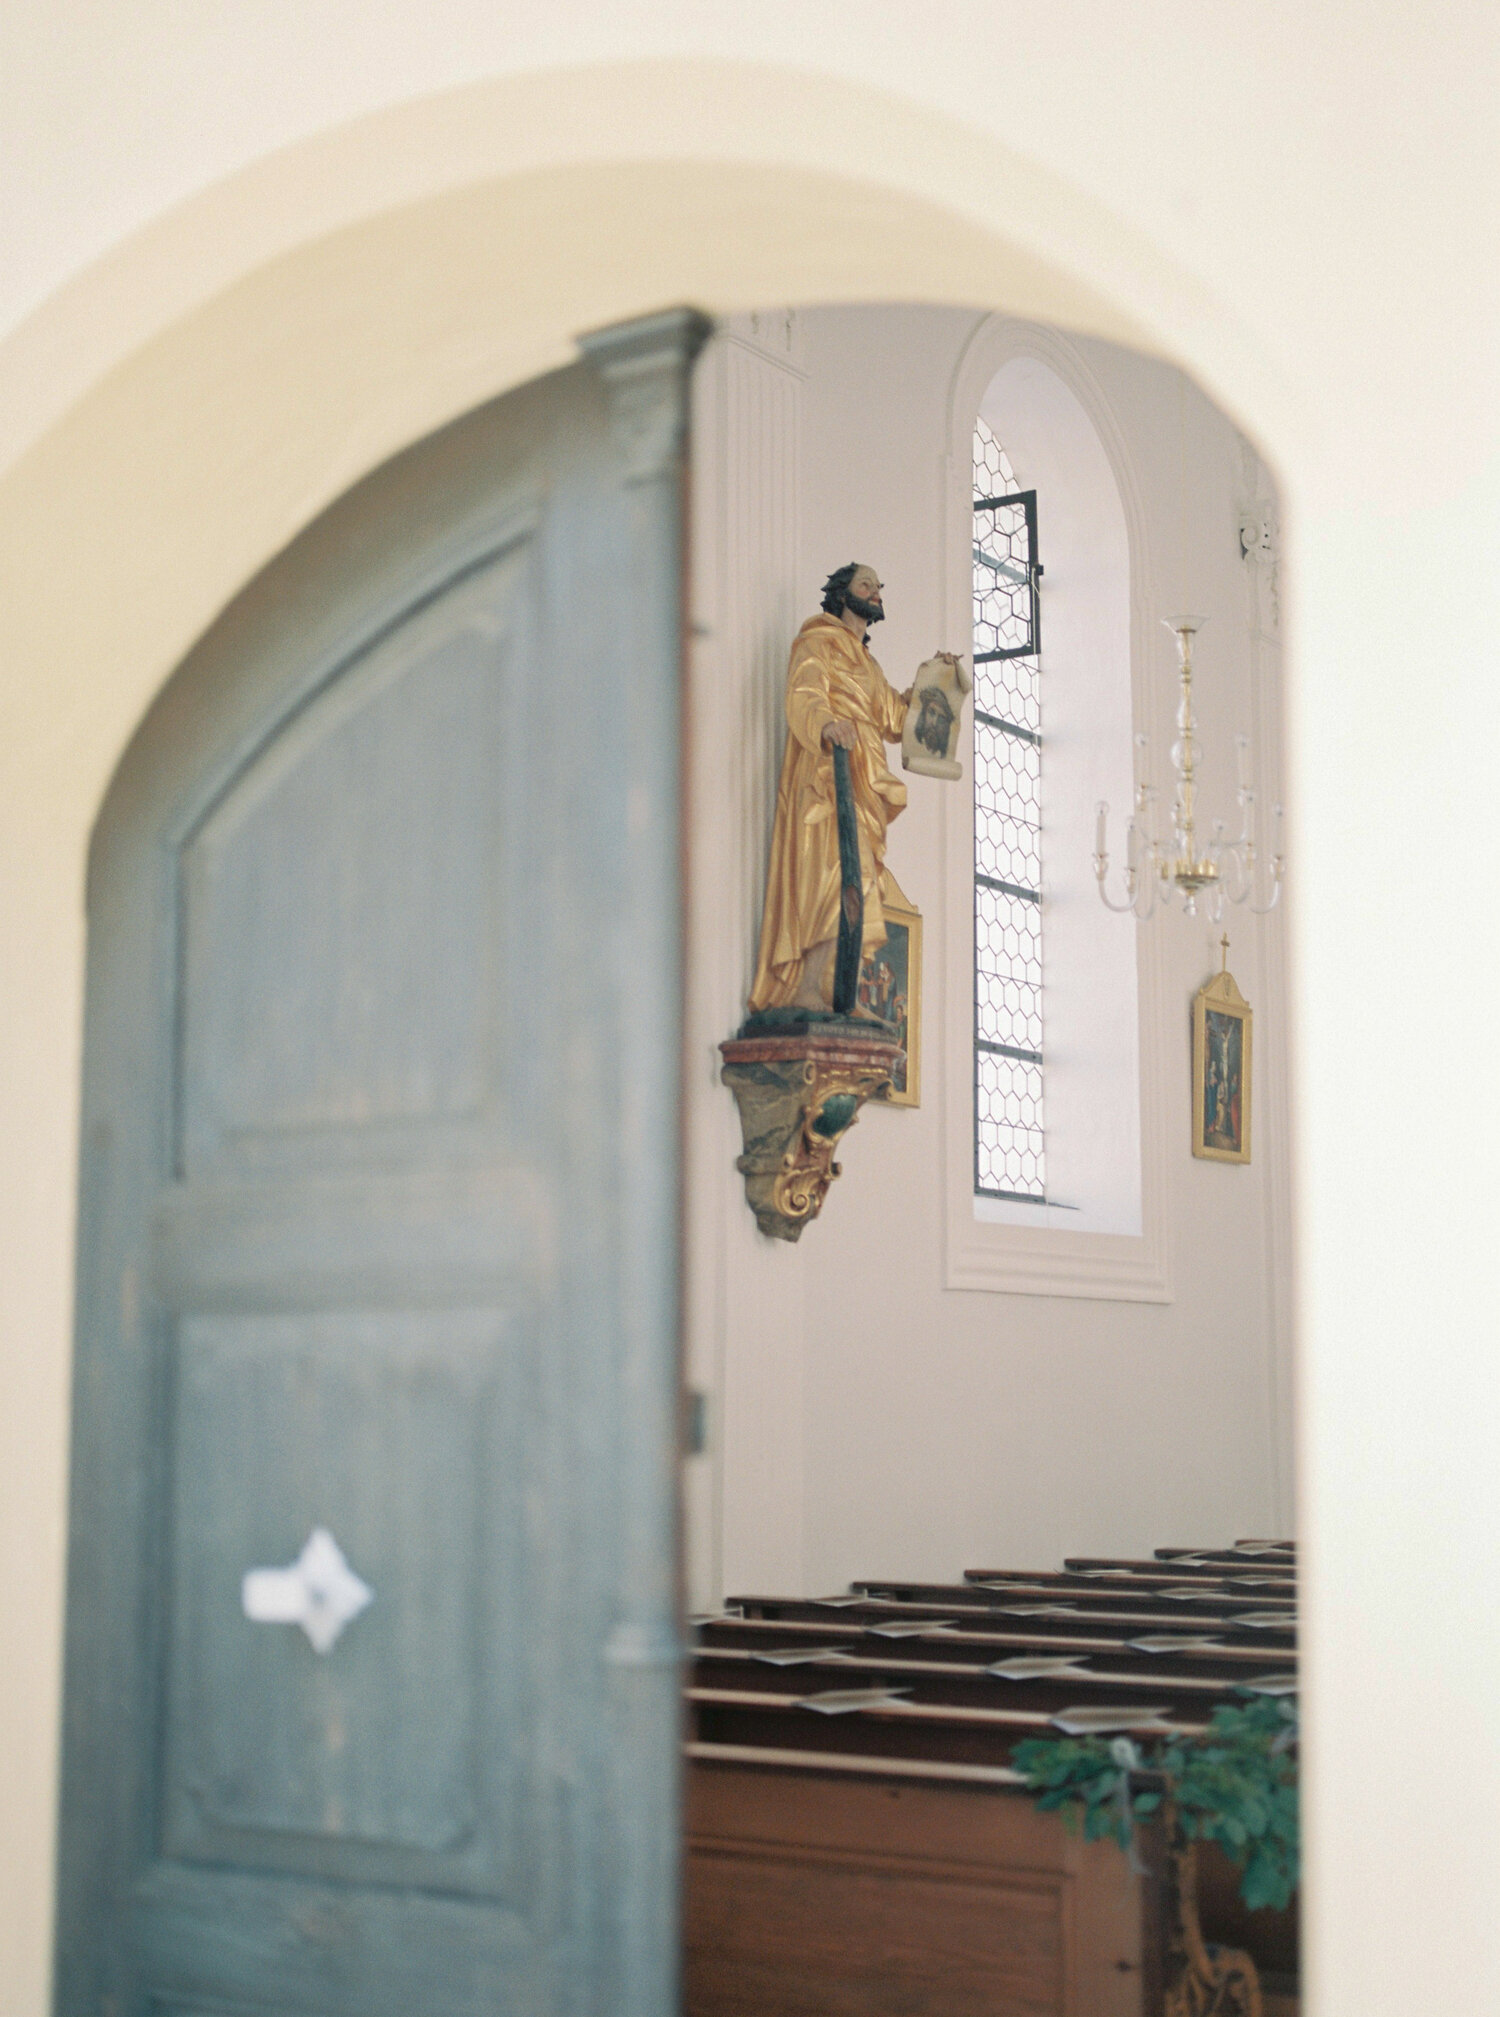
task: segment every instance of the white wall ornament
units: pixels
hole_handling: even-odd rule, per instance
[[[1273,515],[1273,508],[1269,501],[1258,501],[1242,508],[1240,515],[1239,534],[1242,557],[1266,565],[1274,565],[1276,556]]]
[[[752,310],[746,314],[728,318],[724,327],[729,338],[757,351],[782,366],[801,371],[803,363],[802,327],[798,312],[790,308]]]
[[[1280,636],[1280,531],[1275,500],[1254,496],[1240,507],[1238,518],[1239,549],[1249,576],[1252,628],[1273,639]],[[1246,446],[1245,461],[1259,474],[1258,458]]]

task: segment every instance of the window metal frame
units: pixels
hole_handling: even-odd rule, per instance
[[[1037,492],[1032,490],[973,500],[973,513],[1019,504],[1023,510],[1027,539],[1030,614],[1028,639],[1021,647],[973,653],[974,666],[1013,658],[1039,657],[1040,651],[1040,610],[1039,581],[1043,571],[1038,555]],[[977,944],[973,964],[973,1137],[974,1195],[1014,1202],[1047,1204],[1045,1188],[1039,1193],[999,1189],[980,1183],[980,1062],[982,1055],[997,1055],[1043,1067],[1043,1052],[995,1043],[979,1036],[979,966]],[[980,709],[976,703],[974,721],[1042,749],[1042,734]],[[975,869],[974,888],[988,888],[1040,906],[1041,892],[981,874]],[[983,553],[976,539],[970,538],[974,557],[992,565],[994,557]]]
[[[1038,559],[1037,492],[1033,489],[1000,496],[974,499],[972,510],[975,514],[1007,505],[1021,504],[1024,513],[1028,542],[1028,567],[1030,578],[1030,641],[1022,647],[974,654],[974,664],[985,663],[1011,658],[1037,655],[1040,651],[1040,603],[1038,584],[1043,571]],[[993,556],[982,556],[988,563]]]

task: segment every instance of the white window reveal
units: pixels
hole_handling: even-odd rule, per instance
[[[1043,951],[1041,906],[1042,756],[1036,491],[1020,491],[1009,457],[982,417],[974,435],[973,602],[974,722],[975,1015],[974,1188],[977,1196],[1045,1204],[1047,1180],[1043,1070]]]
[[[978,337],[953,392],[953,465],[950,623],[972,626],[974,665],[973,827],[963,802],[950,799],[945,831],[950,888],[976,928],[949,934],[947,1041],[963,1068],[946,1076],[947,1285],[952,1288],[1149,1300],[1169,1298],[1164,1209],[1166,1118],[1173,1110],[1164,1075],[1158,943],[1100,906],[1092,869],[1094,808],[1101,798],[1128,804],[1132,793],[1133,634],[1156,629],[1128,524],[1121,429],[1101,389],[1067,343],[998,321]],[[1038,510],[1045,539],[1046,682],[1040,676]]]

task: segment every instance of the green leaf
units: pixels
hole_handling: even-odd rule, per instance
[[[1218,1704],[1205,1733],[1132,1748],[1132,1769],[1123,1769],[1107,1739],[1027,1739],[1015,1747],[1012,1760],[1045,1811],[1061,1811],[1067,1826],[1093,1840],[1111,1837],[1128,1852],[1133,1823],[1159,1813],[1170,1800],[1181,1841],[1214,1840],[1243,1871],[1241,1892],[1249,1906],[1285,1905],[1297,1887],[1300,1866],[1295,1701],[1241,1691],[1234,1702]],[[1140,1784],[1134,1761],[1153,1778],[1127,1801],[1126,1790]]]

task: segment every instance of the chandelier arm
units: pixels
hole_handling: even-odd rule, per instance
[[[1263,904],[1258,904],[1253,901],[1247,901],[1245,907],[1252,916],[1266,916],[1277,907],[1283,886],[1281,876],[1273,878],[1269,900]]]
[[[1108,803],[1101,800],[1096,804],[1096,842],[1092,863],[1099,895],[1107,910],[1119,914],[1134,909],[1136,892],[1134,868],[1129,860],[1124,871],[1125,900],[1122,904],[1112,900],[1106,890],[1110,859],[1107,848]],[[1130,854],[1129,841],[1131,827],[1127,822],[1127,854]]]
[[[1226,871],[1223,879],[1226,896],[1230,902],[1241,904],[1252,894],[1254,883],[1253,868],[1246,862],[1245,851],[1247,843],[1240,841],[1223,846],[1220,858],[1221,864]]]
[[[1134,896],[1127,895],[1126,900],[1119,902],[1112,900],[1105,889],[1101,878],[1098,885],[1100,897],[1106,909],[1115,914],[1124,914],[1133,912],[1139,916],[1138,901]]]
[[[1128,865],[1123,872],[1125,894],[1124,901],[1118,902],[1110,897],[1105,886],[1109,871],[1109,855],[1104,852],[1096,852],[1092,859],[1096,882],[1101,900],[1107,909],[1116,914],[1138,911],[1138,882],[1136,870]]]

